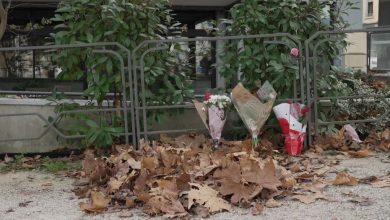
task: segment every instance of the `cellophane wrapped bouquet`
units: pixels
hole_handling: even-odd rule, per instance
[[[223,95],[213,95],[208,92],[205,95],[205,99],[203,103],[199,102],[195,100],[193,101],[198,112],[202,120],[209,132],[213,140],[213,144],[216,149],[219,145],[223,129],[226,121],[227,115],[227,111],[231,105],[231,100],[229,96]]]

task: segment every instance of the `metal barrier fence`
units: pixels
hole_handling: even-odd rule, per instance
[[[8,117],[29,116],[36,116],[42,120],[46,125],[46,127],[41,134],[30,138],[24,138],[0,139],[0,142],[19,141],[36,140],[41,138],[51,130],[57,133],[61,137],[65,139],[76,139],[85,137],[85,135],[66,135],[55,127],[55,125],[60,117],[71,114],[106,112],[114,112],[119,111],[123,112],[124,128],[124,133],[122,134],[125,138],[126,144],[129,144],[129,136],[135,137],[135,127],[134,110],[133,77],[131,71],[131,53],[127,48],[116,42],[103,42],[99,43],[91,43],[81,44],[61,45],[39,46],[0,48],[0,52],[15,51],[42,50],[53,50],[76,49],[92,49],[92,54],[105,54],[116,57],[120,64],[122,94],[122,108],[107,108],[85,109],[66,111],[61,112],[55,116],[52,122],[49,122],[42,114],[36,113],[0,114],[0,118]],[[36,92],[0,91],[0,94],[13,94],[48,95],[52,93]],[[63,94],[73,96],[83,96],[83,93],[67,92]],[[132,144],[136,146],[136,139],[132,137]],[[125,55],[124,57],[116,50],[122,51]],[[127,67],[125,67],[125,62],[124,58],[126,59]],[[127,91],[130,93],[128,98]],[[130,113],[130,121],[129,118],[129,111]]]
[[[64,111],[57,115],[51,123],[42,115],[38,113],[4,114],[0,117],[37,116],[48,125],[41,134],[35,137],[29,138],[22,138],[6,139],[0,140],[0,142],[23,140],[33,140],[40,139],[51,130],[55,132],[61,137],[67,139],[83,138],[86,135],[66,135],[56,128],[55,125],[60,117],[64,115],[71,114],[97,112],[110,112],[119,111],[123,112],[124,126],[124,135],[126,144],[130,143],[129,137],[131,136],[133,146],[137,146],[141,138],[148,139],[148,135],[163,133],[177,133],[186,132],[194,129],[161,130],[155,131],[150,131],[148,127],[147,118],[148,111],[159,110],[194,108],[193,104],[148,105],[145,93],[147,89],[147,85],[145,82],[145,57],[151,53],[169,49],[169,44],[178,43],[192,43],[204,41],[217,42],[223,42],[231,40],[249,40],[262,39],[264,45],[270,44],[283,45],[289,48],[293,46],[299,49],[299,51],[305,51],[305,54],[300,53],[298,61],[299,73],[298,77],[293,80],[293,96],[288,100],[301,102],[309,105],[313,107],[313,116],[309,114],[308,129],[309,127],[308,144],[311,145],[313,139],[312,134],[317,134],[320,126],[331,124],[364,123],[380,121],[390,112],[389,108],[380,118],[372,119],[339,121],[325,122],[319,121],[318,105],[320,100],[371,98],[380,98],[390,107],[389,102],[385,99],[389,96],[377,96],[373,95],[361,96],[344,96],[322,97],[318,94],[316,82],[316,78],[318,57],[318,48],[322,43],[333,41],[338,39],[331,37],[315,41],[319,36],[328,35],[335,35],[362,32],[369,32],[390,31],[390,28],[380,28],[376,29],[365,29],[341,31],[319,31],[306,40],[303,48],[301,42],[296,36],[286,33],[251,35],[192,38],[178,38],[158,40],[148,40],[141,43],[132,51],[117,43],[98,43],[67,45],[39,46],[29,47],[0,48],[0,52],[30,50],[38,50],[88,48],[93,49],[93,53],[106,54],[116,57],[120,61],[120,65],[122,83],[121,84],[123,93],[122,108],[105,108],[82,110]],[[0,91],[0,94],[24,94],[47,95],[50,93],[42,92],[34,92]],[[67,92],[63,94],[73,96],[82,96],[82,93]],[[124,51],[125,57],[113,49]],[[287,100],[278,100],[279,102]]]
[[[390,31],[389,27],[385,28],[365,29],[359,29],[335,31],[319,31],[314,34],[304,42],[305,46],[305,55],[307,76],[306,79],[306,85],[307,103],[311,106],[313,106],[313,117],[309,114],[308,126],[309,130],[308,140],[309,146],[312,144],[313,138],[311,134],[318,135],[320,126],[340,124],[348,124],[355,123],[353,124],[378,122],[384,119],[390,112],[390,108],[388,108],[386,110],[379,118],[370,119],[352,120],[326,121],[319,121],[319,102],[322,100],[335,100],[339,99],[344,100],[354,100],[367,98],[380,99],[389,107],[390,107],[390,102],[386,99],[390,98],[390,94],[384,95],[377,95],[373,94],[369,95],[362,95],[336,96],[321,97],[319,94],[316,81],[317,79],[318,50],[321,45],[327,42],[338,41],[337,35],[357,33],[380,33],[386,31]],[[330,36],[316,41],[315,40],[322,36]]]
[[[140,101],[137,95],[135,96],[135,115],[137,131],[137,140],[140,140],[142,134],[144,139],[148,140],[148,135],[164,133],[179,133],[192,131],[192,129],[163,130],[155,131],[149,131],[147,120],[147,112],[153,110],[160,109],[175,109],[194,108],[194,104],[176,105],[166,105],[148,106],[145,95],[146,88],[145,79],[145,64],[144,59],[149,53],[157,51],[165,50],[169,48],[168,44],[177,43],[208,41],[215,42],[215,41],[224,42],[230,40],[247,40],[264,39],[264,44],[274,44],[285,45],[289,50],[292,46],[287,43],[293,43],[293,46],[300,50],[302,49],[302,45],[298,38],[288,33],[276,33],[274,34],[246,35],[238,36],[209,37],[195,38],[182,38],[158,40],[149,40],[145,41],[136,47],[133,51],[133,68],[135,95],[140,93],[141,99]],[[298,93],[297,88],[297,81],[294,77],[293,88],[293,97],[287,100],[304,102],[304,77],[302,73],[302,66],[303,60],[301,56],[299,59],[299,84],[300,88]],[[136,55],[140,50],[146,47],[146,50],[140,55]],[[281,38],[285,40],[277,39]],[[290,42],[286,42],[287,39]]]

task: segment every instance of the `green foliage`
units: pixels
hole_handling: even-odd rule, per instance
[[[55,173],[62,171],[77,171],[81,170],[82,166],[81,165],[81,161],[76,161],[74,162],[66,160],[56,159],[52,159],[48,157],[45,157],[42,162],[41,167],[43,170],[48,172]]]
[[[144,1],[140,0],[120,0],[116,1],[106,0],[64,0],[60,4],[52,21],[56,23],[56,32],[52,34],[55,44],[69,44],[103,42],[118,42],[132,52],[142,41],[153,39],[162,39],[166,37],[169,30],[179,26],[172,20],[169,0]],[[129,81],[121,78],[120,65],[118,58],[110,55],[93,53],[91,49],[66,49],[56,52],[53,58],[62,69],[61,79],[83,80],[87,81],[87,88],[84,92],[89,99],[96,101],[97,106],[101,106],[108,92],[122,93],[129,91],[122,88],[122,81]],[[144,60],[144,69],[146,89],[144,94],[148,104],[176,104],[181,103],[187,98],[193,97],[193,91],[188,80],[188,69],[185,62],[180,59],[180,44],[166,45],[169,49],[148,54]],[[75,118],[79,123],[74,126],[73,133],[79,133],[86,134],[86,142],[109,147],[115,137],[121,132],[119,128],[113,128],[111,123],[107,123],[100,116],[93,118],[81,114]],[[161,112],[155,112],[149,116],[155,120],[161,118]],[[117,52],[127,61],[127,52],[112,48]],[[146,46],[138,51],[137,58],[150,47]],[[60,104],[61,110],[70,106]],[[122,121],[118,117],[114,121]],[[125,76],[129,76],[126,71]]]
[[[356,96],[356,95],[373,96],[377,95],[388,97],[390,94],[390,89],[378,89],[373,86],[373,79],[367,74],[360,71],[354,71],[350,69],[344,69],[333,67],[331,71],[318,76],[318,85],[319,97]],[[331,100],[330,106],[328,110],[320,105],[320,117],[321,121],[346,120],[353,120],[372,119],[381,117],[387,110],[389,106],[380,98],[369,98],[347,99],[337,99]],[[385,129],[390,126],[390,117],[388,116],[383,118],[383,120],[378,122],[357,124],[357,131],[365,135],[369,134],[372,130],[376,130],[380,131]],[[333,132],[337,130],[335,125],[332,126],[322,127],[320,132]]]
[[[104,42],[118,42],[131,51],[139,44],[145,40],[152,39],[160,39],[167,35],[169,29],[177,24],[172,22],[168,0],[144,1],[140,0],[136,1],[122,0],[118,1],[100,0],[65,0],[60,5],[52,21],[59,23],[56,27],[58,31],[52,35],[56,44],[62,44]],[[63,68],[62,79],[86,79],[88,83],[88,88],[85,93],[100,104],[109,90],[114,86],[117,92],[122,90],[120,84],[122,80],[120,74],[120,66],[117,59],[103,55],[94,54],[89,50],[62,50],[55,58]],[[145,63],[145,81],[149,89],[146,92],[148,100],[163,102],[182,102],[185,97],[191,97],[192,93],[185,73],[171,71],[177,62],[174,52],[170,50],[156,53],[146,56]],[[179,45],[170,45],[174,48]],[[143,48],[142,52],[148,48]]]
[[[120,117],[111,114],[99,113],[90,113],[76,112],[78,113],[64,114],[57,119],[56,125],[59,125],[64,118],[68,118],[70,123],[69,123],[67,128],[62,129],[66,135],[86,135],[82,143],[86,145],[93,145],[97,147],[110,147],[116,137],[117,139],[124,131]],[[54,113],[59,114],[64,111],[96,109],[94,102],[90,101],[82,107],[80,104],[68,99],[62,94],[55,91],[52,96],[46,98],[51,102],[48,104],[55,104]],[[48,121],[53,122],[53,118],[49,115]]]
[[[294,0],[270,0],[266,1],[258,0],[246,0],[237,4],[230,10],[231,20],[231,25],[226,29],[225,35],[249,35],[279,33],[289,33],[297,37],[297,40],[302,42],[318,31],[325,30],[330,30],[336,28],[344,28],[348,25],[341,17],[345,10],[351,8],[350,3],[346,4],[347,1],[341,1],[344,8],[330,14],[334,19],[333,24],[324,18],[325,14],[326,8],[332,1],[326,1],[312,0],[307,3]],[[225,45],[224,52],[222,57],[223,63],[221,74],[226,78],[228,82],[232,82],[237,73],[241,73],[240,81],[242,81],[246,87],[252,89],[256,87],[256,81],[270,81],[281,98],[292,97],[292,80],[297,77],[299,68],[298,61],[290,56],[290,50],[297,45],[287,38],[283,38],[277,39],[286,42],[287,46],[279,44],[269,44],[265,43],[265,39],[261,39],[237,41],[230,41]],[[323,44],[319,49],[319,57],[323,58],[319,62],[325,65],[331,63],[333,59],[339,52],[339,48],[345,47],[342,35],[338,41]],[[305,52],[301,50],[300,52],[301,56]]]

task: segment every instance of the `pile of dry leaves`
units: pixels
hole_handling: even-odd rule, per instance
[[[212,143],[202,135],[184,135],[174,139],[162,137],[160,141],[150,143],[142,142],[138,152],[129,146],[121,145],[114,146],[110,157],[97,156],[93,150],[86,150],[83,165],[83,170],[80,174],[81,178],[77,181],[75,192],[78,196],[91,198],[88,203],[81,203],[79,207],[88,212],[102,212],[109,208],[122,210],[137,208],[150,215],[163,215],[167,217],[182,217],[194,215],[205,217],[211,214],[223,211],[231,211],[233,206],[251,208],[254,215],[260,214],[265,207],[271,208],[281,206],[286,199],[295,199],[307,204],[312,203],[319,199],[329,199],[324,193],[325,187],[329,185],[355,185],[361,183],[371,184],[375,187],[383,187],[390,186],[390,175],[382,177],[370,177],[360,180],[344,172],[337,173],[336,178],[331,180],[325,178],[326,173],[341,160],[347,157],[367,157],[370,153],[369,144],[389,149],[389,131],[372,135],[357,149],[349,143],[344,131],[332,137],[327,137],[326,141],[319,138],[314,148],[300,157],[289,157],[274,151],[272,144],[266,140],[261,141],[259,149],[253,150],[249,141],[223,142],[222,147],[216,150],[211,149]],[[328,155],[323,152],[329,148],[347,151],[339,154]],[[366,202],[365,198],[361,198],[354,195],[346,195],[352,197],[351,201]]]
[[[100,212],[106,210],[108,206],[121,209],[139,208],[146,213],[152,215],[158,215],[163,214],[168,217],[182,217],[190,215],[200,215],[204,217],[217,212],[232,210],[232,205],[243,207],[253,207],[253,214],[259,214],[264,207],[276,207],[283,204],[278,200],[288,196],[309,204],[317,199],[326,199],[322,191],[326,185],[322,182],[321,178],[329,168],[324,161],[314,157],[308,159],[304,157],[297,159],[290,159],[284,156],[263,158],[272,153],[272,144],[263,140],[259,151],[254,151],[250,145],[250,141],[226,142],[219,150],[210,150],[211,143],[202,135],[185,135],[175,139],[162,138],[163,142],[142,143],[140,150],[136,151],[128,146],[119,145],[114,147],[114,154],[107,158],[96,156],[92,150],[86,151],[83,166],[82,179],[77,182],[78,187],[75,191],[77,195],[91,198],[90,203],[81,203],[79,207],[89,212]]]

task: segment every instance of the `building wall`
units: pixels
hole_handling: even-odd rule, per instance
[[[347,34],[347,40],[349,44],[344,54],[344,65],[345,67],[349,67],[353,69],[365,71],[367,70],[367,34],[365,33],[359,32],[361,33],[355,33]]]
[[[344,19],[350,23],[352,25],[348,28],[351,29],[361,29],[363,26],[363,22],[362,18],[363,12],[362,6],[363,8],[363,1],[365,0],[351,0],[351,2],[355,4],[355,6],[359,8],[359,9],[349,11],[347,16]]]
[[[349,44],[344,52],[343,63],[345,67],[349,67],[355,69],[359,69],[366,72],[367,64],[367,35],[364,33],[352,33],[347,35],[346,39]],[[349,15],[344,19],[352,25],[347,29],[362,29],[365,21],[363,18],[366,10],[363,6],[363,3],[367,4],[366,1],[368,0],[354,0],[351,2],[355,3],[356,7],[359,7],[359,9],[349,11]]]
[[[389,0],[387,1],[380,1],[379,14],[379,26],[390,26],[390,2]]]
[[[366,26],[377,26],[379,18],[379,0],[372,0],[373,4],[373,14],[372,16],[368,16],[367,14],[368,10],[368,2],[371,0],[363,0],[362,15],[363,15],[362,18],[363,24]]]

